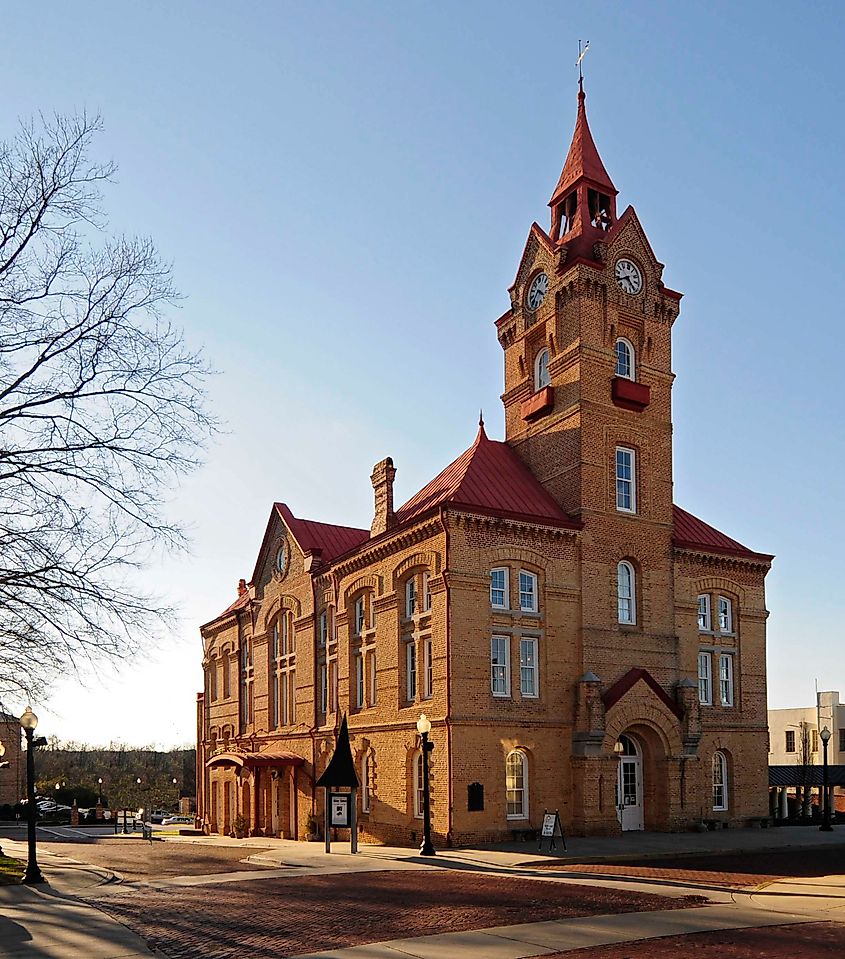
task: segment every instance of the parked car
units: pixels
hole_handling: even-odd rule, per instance
[[[162,825],[173,825],[177,824],[184,825],[188,824],[193,825],[194,821],[194,818],[190,816],[174,815],[165,817],[162,821]]]
[[[162,823],[163,819],[171,815],[167,810],[157,809],[159,810],[153,810],[150,815],[150,821],[154,824],[158,824]]]

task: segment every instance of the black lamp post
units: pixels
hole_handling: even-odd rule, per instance
[[[421,749],[422,753],[423,777],[423,840],[420,850],[420,855],[425,856],[436,855],[431,839],[430,785],[429,778],[429,762],[428,755],[434,747],[428,738],[431,728],[431,723],[423,712],[417,722],[417,729],[422,741]]]
[[[103,780],[100,776],[97,781],[98,783],[98,805],[102,806],[102,788]]]
[[[34,731],[38,723],[37,717],[28,705],[20,719],[20,724],[25,734],[27,745],[27,806],[28,828],[28,856],[26,870],[22,880],[22,884],[41,884],[46,882],[40,870],[37,862],[36,841],[36,817],[34,759]]]
[[[173,787],[176,794],[176,810],[177,816],[180,812],[179,805],[180,795],[180,791],[178,787],[178,782],[176,777],[172,777],[172,783]]]
[[[823,821],[821,826],[819,827],[820,831],[832,831],[830,801],[828,781],[828,743],[831,737],[831,733],[828,727],[824,727],[820,732],[820,736],[823,746]]]

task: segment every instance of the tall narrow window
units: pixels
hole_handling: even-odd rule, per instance
[[[359,651],[354,654],[355,695],[355,704],[358,709],[364,707],[364,696],[365,692],[364,685],[364,666],[362,653]]]
[[[328,670],[327,665],[324,661],[319,667],[320,699],[320,713],[326,713],[328,705]]]
[[[278,621],[273,623],[272,632],[272,644],[271,651],[272,659],[275,660],[279,658],[280,652],[280,642]]]
[[[277,676],[277,696],[279,703],[280,716],[282,725],[287,725],[289,720],[289,712],[287,675],[280,672]]]
[[[271,689],[271,728],[277,728],[280,724],[280,705],[278,693],[278,690]]]
[[[508,570],[504,568],[491,569],[490,575],[491,579],[490,586],[490,600],[492,608],[501,609],[508,609]]]
[[[796,750],[795,739],[795,730],[785,730],[785,751],[793,754]]]
[[[635,451],[628,448],[616,447],[616,507],[618,511],[636,513],[636,476]]]
[[[361,759],[361,808],[362,812],[366,813],[370,812],[371,806],[371,784],[370,763],[368,755],[364,754]]]
[[[431,698],[433,694],[433,657],[432,640],[427,638],[422,641],[423,645],[423,698]]]
[[[698,607],[697,617],[698,621],[698,629],[701,631],[711,631],[711,624],[710,594],[700,594],[697,601]]]
[[[494,636],[491,640],[491,687],[493,695],[499,697],[506,697],[510,695],[509,639],[503,636]]]
[[[537,576],[532,573],[520,570],[519,575],[520,605],[520,610],[527,612],[537,612],[538,608],[537,591]]]
[[[632,625],[636,623],[635,573],[632,564],[626,561],[618,563],[617,574],[618,622],[622,624]]]
[[[712,687],[711,654],[708,652],[700,652],[698,658],[699,702],[704,705],[712,705]]]
[[[538,391],[550,385],[550,377],[548,368],[549,362],[549,350],[544,347],[537,355],[535,359],[535,364],[534,377],[535,381],[534,388]]]
[[[733,661],[733,655],[724,653],[719,656],[720,678],[720,701],[722,706],[734,706],[734,684]]]
[[[424,571],[422,577],[422,611],[427,612],[431,610],[431,601],[430,578],[428,571]]]
[[[209,663],[208,671],[209,681],[209,698],[212,702],[217,700],[218,696],[218,667],[217,660],[212,658]]]
[[[328,612],[325,610],[320,613],[319,620],[319,647],[325,647],[328,640]]]
[[[364,628],[365,620],[365,603],[364,596],[362,595],[355,600],[354,607],[354,635],[360,635]]]
[[[727,810],[728,806],[727,791],[727,763],[725,755],[721,751],[717,751],[713,757],[712,771],[713,791],[713,809],[719,811]]]
[[[525,698],[536,698],[538,694],[538,676],[537,653],[538,642],[536,638],[520,638],[520,687],[521,695]]]
[[[520,750],[514,750],[506,757],[506,793],[507,819],[527,819],[528,798],[527,756]]]
[[[627,340],[623,338],[618,338],[615,345],[616,361],[616,368],[615,372],[616,376],[623,377],[631,380],[635,379],[635,373],[634,350],[632,344]]]
[[[416,667],[416,644],[413,640],[406,643],[406,697],[408,702],[413,702],[416,700],[417,690]]]
[[[406,581],[405,588],[405,616],[409,618],[414,616],[416,612],[416,607],[417,591],[415,578],[412,576]]]
[[[718,596],[719,620],[719,631],[726,633],[733,633],[733,613],[731,600],[726,597]]]
[[[424,812],[424,787],[423,754],[421,750],[415,754],[413,762],[413,781],[414,803],[414,817],[422,819]]]

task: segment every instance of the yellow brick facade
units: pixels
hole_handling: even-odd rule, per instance
[[[764,580],[771,557],[751,552],[701,523],[684,535],[672,499],[671,331],[681,296],[663,286],[661,269],[632,207],[616,220],[614,202],[603,225],[556,241],[534,224],[510,293],[512,308],[495,324],[504,355],[505,440],[568,519],[559,522],[446,497],[404,523],[392,504],[393,462],[375,466],[375,521],[354,546],[331,555],[308,541],[308,529],[274,508],[254,573],[233,608],[203,627],[205,688],[198,700],[199,815],[212,833],[238,829],[304,839],[309,815],[322,819],[322,793],[313,786],[330,758],[341,717],[345,712],[359,776],[359,826],[362,839],[410,845],[420,839],[417,717],[424,711],[432,722],[431,793],[435,844],[505,840],[538,828],[544,810],[558,809],[568,832],[613,834],[622,828],[685,829],[703,821],[737,825],[767,815],[765,624]],[[618,401],[616,343],[621,337],[632,346],[636,362],[634,407]],[[633,451],[635,509],[619,509],[616,448]],[[630,622],[620,622],[620,562],[633,572]],[[638,265],[641,287],[634,295],[621,288],[615,275],[620,259]],[[520,571],[536,577],[536,612],[520,600]],[[540,307],[528,309],[530,284],[542,271],[549,283]],[[502,569],[509,601],[494,605],[490,574]],[[536,365],[540,351],[548,350],[548,389],[538,389]],[[507,684],[491,662],[493,647],[508,665]],[[586,204],[591,180],[582,173],[573,181]],[[711,618],[699,621],[704,595]]]

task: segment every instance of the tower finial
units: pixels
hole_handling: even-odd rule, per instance
[[[484,427],[483,413],[483,409],[480,409],[479,418],[479,428],[483,429]]]
[[[585,96],[583,86],[582,60],[589,49],[590,43],[588,39],[582,50],[582,41],[578,40],[579,50],[579,55],[576,64],[579,74],[579,98],[583,98]]]

